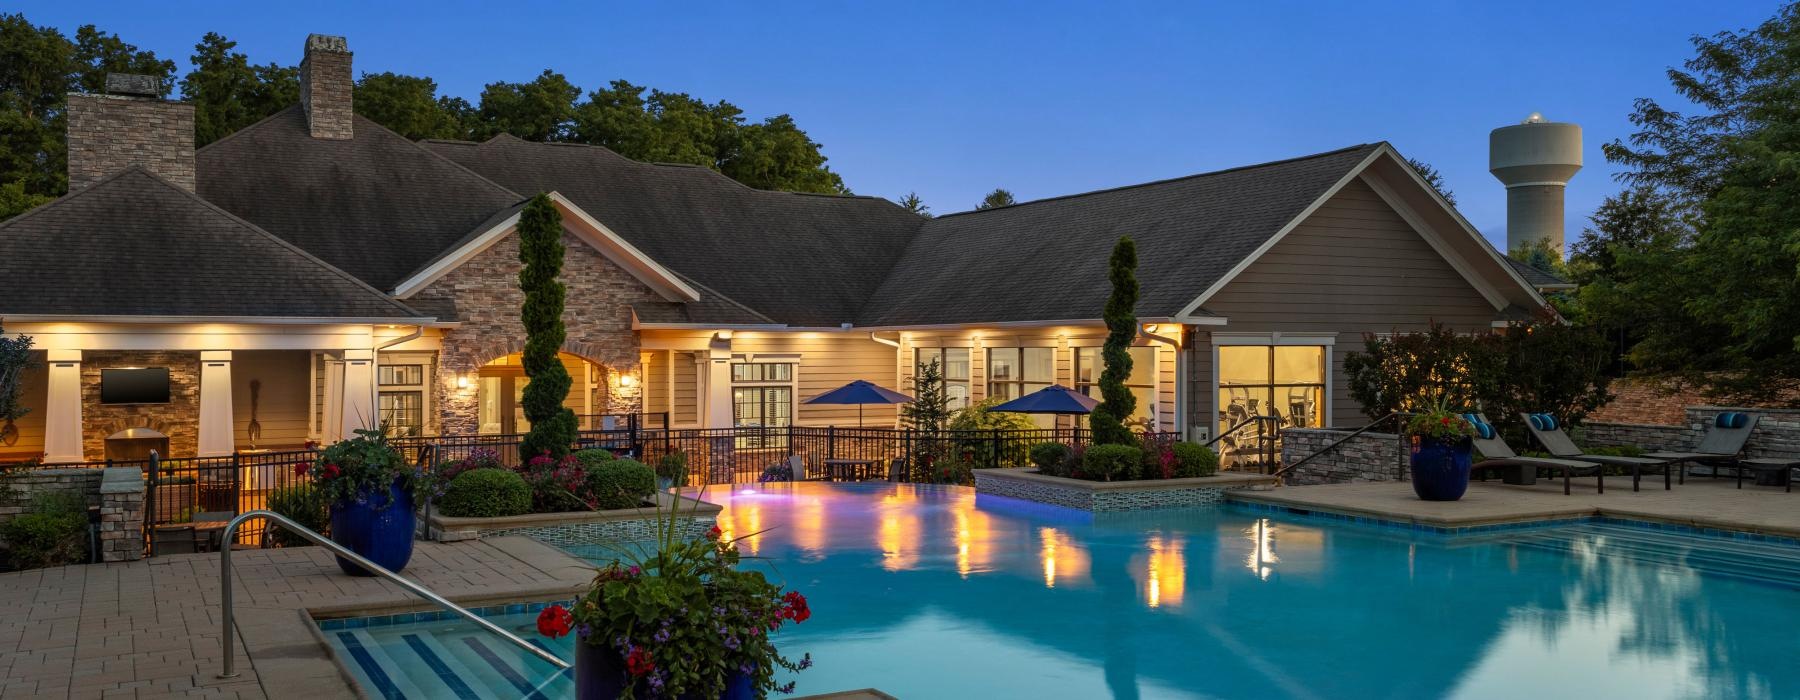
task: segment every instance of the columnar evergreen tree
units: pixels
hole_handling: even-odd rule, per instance
[[[526,335],[522,364],[529,381],[522,395],[522,409],[532,428],[522,442],[522,454],[528,456],[546,454],[559,459],[567,454],[576,437],[577,421],[573,412],[563,405],[573,382],[557,354],[567,336],[562,319],[565,300],[565,285],[558,280],[563,263],[565,248],[561,241],[561,217],[547,195],[540,193],[528,203],[521,214],[518,230],[521,261],[525,264],[518,277],[524,294],[521,316]]]
[[[927,432],[941,430],[950,417],[949,398],[945,389],[945,383],[940,360],[934,358],[929,364],[918,366],[913,383],[913,401],[900,407],[904,427]]]
[[[1136,398],[1125,385],[1134,367],[1128,349],[1138,333],[1135,309],[1139,295],[1139,284],[1135,275],[1137,260],[1134,241],[1128,236],[1121,236],[1111,254],[1109,274],[1112,290],[1104,308],[1103,317],[1109,331],[1102,350],[1104,366],[1099,382],[1103,400],[1090,415],[1094,443],[1134,445],[1136,441],[1124,423],[1136,410]]]

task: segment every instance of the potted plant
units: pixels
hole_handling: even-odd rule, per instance
[[[422,475],[405,463],[403,456],[389,444],[383,430],[355,430],[356,437],[340,441],[323,449],[312,463],[297,464],[296,472],[312,477],[320,499],[328,504],[331,540],[391,571],[401,571],[411,557],[416,521],[414,491],[422,485]],[[373,575],[339,556],[338,564],[345,573],[357,576]]]
[[[740,570],[737,545],[714,525],[703,538],[687,538],[680,533],[677,505],[658,515],[654,550],[621,550],[623,556],[602,568],[570,608],[551,606],[538,615],[538,632],[553,637],[576,633],[576,697],[582,699],[653,697],[746,699],[794,691],[794,682],[776,683],[777,670],[800,671],[812,665],[809,654],[794,663],[779,653],[769,635],[786,623],[804,623],[811,615],[805,596],[767,580],[760,571]]]
[[[1406,426],[1411,438],[1410,469],[1412,486],[1419,499],[1433,501],[1456,501],[1464,495],[1469,481],[1471,462],[1471,438],[1474,428],[1466,419],[1447,408],[1446,404],[1440,401],[1411,417]]]
[[[688,462],[686,453],[678,451],[664,455],[656,461],[655,468],[659,490],[666,491],[686,481],[687,477]]]

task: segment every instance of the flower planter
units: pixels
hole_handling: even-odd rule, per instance
[[[614,649],[589,644],[585,639],[577,639],[574,666],[576,685],[575,700],[613,700],[620,697],[633,680],[629,675],[624,661]],[[757,697],[751,676],[734,671],[728,679],[724,693],[720,696],[720,700],[753,700]],[[634,697],[651,697],[646,680],[637,679]],[[679,697],[685,700],[692,700],[693,696],[686,694]]]
[[[1410,457],[1411,481],[1414,491],[1421,500],[1434,501],[1457,501],[1463,496],[1469,483],[1471,463],[1471,441],[1467,436],[1448,440],[1417,437],[1414,442]]]
[[[412,495],[396,480],[385,494],[362,493],[355,499],[340,501],[330,506],[330,536],[333,541],[391,571],[399,572],[406,566],[412,554],[416,520]],[[354,576],[370,576],[374,574],[339,556],[336,561],[345,573]]]

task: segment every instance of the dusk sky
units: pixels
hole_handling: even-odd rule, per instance
[[[916,190],[936,214],[966,210],[995,186],[1011,189],[1021,201],[1197,173],[1384,140],[1442,170],[1465,216],[1494,240],[1504,241],[1504,190],[1487,172],[1487,132],[1536,112],[1584,126],[1586,167],[1569,185],[1567,214],[1572,241],[1599,200],[1619,188],[1599,147],[1628,133],[1633,98],[1675,100],[1663,72],[1692,56],[1689,36],[1757,25],[1777,10],[1774,1],[1680,2],[1242,2],[1153,4],[1020,2],[792,3],[488,3],[266,2],[241,10],[225,4],[64,2],[13,2],[10,10],[69,33],[89,22],[186,66],[193,44],[208,30],[233,38],[253,62],[297,63],[308,32],[347,35],[358,73],[389,71],[433,77],[445,93],[475,99],[486,82],[528,80],[548,66],[587,90],[615,79],[737,104],[752,118],[787,112],[816,140],[855,193],[895,198]]]

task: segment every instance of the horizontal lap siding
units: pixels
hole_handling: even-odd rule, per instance
[[[685,426],[697,425],[699,421],[697,384],[698,368],[696,360],[696,353],[688,351],[671,351],[670,371],[673,378],[673,402],[670,419],[673,424]]]
[[[48,376],[47,353],[40,351],[30,352],[32,365],[24,371],[21,383],[20,404],[28,412],[14,422],[19,434],[17,442],[12,446],[0,445],[0,453],[13,452],[42,452],[44,447],[45,409],[47,402],[47,382]]]
[[[856,380],[865,380],[889,389],[896,389],[893,364],[894,347],[871,341],[867,336],[836,333],[807,333],[785,334],[756,333],[739,335],[732,343],[732,354],[799,355],[797,371],[798,384],[795,399],[797,411],[796,424],[813,426],[836,425],[855,426],[858,420],[858,408],[853,405],[809,405],[801,402]],[[864,424],[870,426],[892,426],[898,414],[892,405],[870,405],[863,408]],[[792,361],[773,356],[769,361]]]
[[[971,348],[971,394],[977,402],[988,397],[986,350],[992,348],[1033,347],[1054,347],[1055,383],[1073,388],[1075,384],[1074,348],[1103,346],[1107,331],[1100,327],[1067,327],[1028,331],[968,329],[927,332],[910,332],[902,334],[902,348],[897,358],[903,392],[912,392],[914,349],[919,348],[952,347]],[[1160,429],[1173,429],[1177,403],[1176,352],[1166,344],[1140,338],[1136,345],[1157,347],[1156,389],[1157,399],[1155,410]],[[1058,425],[1073,426],[1072,419],[1060,419]]]
[[[1363,333],[1418,330],[1435,320],[1465,331],[1487,329],[1498,314],[1492,305],[1364,182],[1354,180],[1205,304],[1207,310],[1230,319],[1226,327],[1202,327],[1190,359],[1193,415],[1216,419],[1216,388],[1213,384],[1210,331],[1241,333],[1337,334],[1331,360],[1332,402],[1329,422],[1339,425],[1358,425],[1367,420],[1358,404],[1350,398],[1342,363],[1346,354],[1361,349]]]
[[[656,414],[670,411],[670,396],[672,392],[669,357],[669,351],[658,350],[642,353],[644,388],[643,413]]]
[[[310,405],[308,392],[312,390],[311,353],[307,351],[235,351],[232,355],[232,403],[234,423],[234,438],[238,446],[247,448],[252,445],[249,433],[252,410],[250,382],[257,381],[261,383],[255,414],[262,435],[254,444],[259,447],[301,446],[309,437],[308,409]]]

